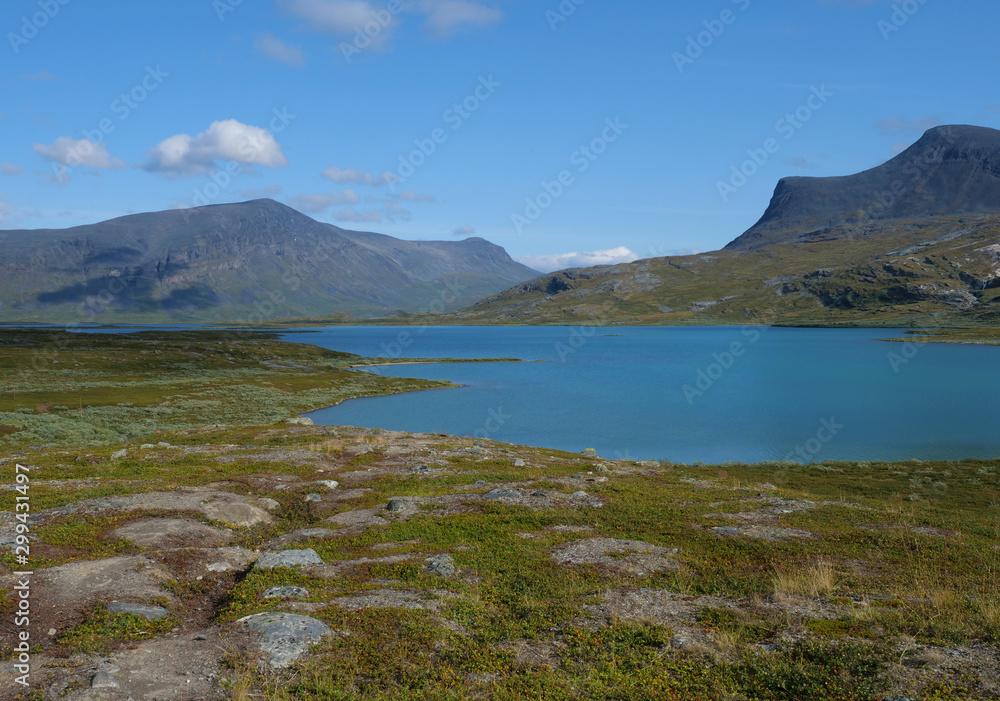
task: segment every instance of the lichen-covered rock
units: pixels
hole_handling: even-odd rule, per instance
[[[276,553],[268,553],[258,559],[253,568],[255,570],[270,569],[278,567],[297,567],[318,564],[324,564],[324,562],[313,549],[305,549],[301,550],[288,550]]]
[[[259,648],[267,657],[269,666],[278,669],[287,667],[308,652],[311,645],[318,643],[333,633],[332,629],[324,623],[311,617],[285,613],[270,612],[248,616],[237,621],[244,629],[261,635],[258,644]]]

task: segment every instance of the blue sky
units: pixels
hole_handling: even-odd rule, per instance
[[[847,174],[875,166],[916,140],[926,128],[945,122],[1000,127],[1000,101],[995,74],[1000,5],[969,0],[771,0],[701,0],[683,3],[588,0],[188,0],[163,3],[112,2],[97,7],[82,0],[4,0],[0,19],[0,228],[62,228],[131,213],[271,196],[326,222],[413,239],[487,238],[540,269],[719,248],[751,226],[762,213],[780,176]],[[781,147],[768,154],[768,138]]]

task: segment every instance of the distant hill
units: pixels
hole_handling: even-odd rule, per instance
[[[412,242],[377,234],[349,231],[317,221],[271,199],[134,215],[97,224],[61,230],[0,231],[0,321],[74,322],[263,321],[277,318],[334,316],[377,317],[392,313],[461,308],[539,273],[513,261],[503,249],[480,238],[452,241]]]
[[[1000,130],[972,126],[944,126],[929,130],[918,142],[885,164],[859,174],[841,177],[789,177],[779,181],[770,204],[763,216],[751,229],[726,246],[726,250],[748,250],[777,243],[829,240],[871,234],[871,223],[934,217],[1000,212]]]
[[[599,325],[626,324],[756,324],[1000,325],[1000,130],[954,125],[930,130],[912,147],[882,166],[854,176],[830,178],[787,178],[780,181],[766,213],[755,226],[720,251],[693,256],[649,259],[621,265],[566,270],[531,279],[446,317],[450,323],[492,323]]]

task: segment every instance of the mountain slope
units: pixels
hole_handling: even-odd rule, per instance
[[[917,144],[884,165],[861,174],[838,178],[790,178],[781,181],[763,219],[721,251],[696,256],[651,259],[623,265],[567,270],[530,280],[447,317],[452,323],[649,324],[727,324],[750,323],[821,324],[1000,324],[1000,130],[958,126],[931,129]]]
[[[846,238],[870,234],[870,224],[889,220],[1000,212],[1000,130],[971,126],[945,126],[929,130],[918,142],[885,164],[856,175],[824,178],[794,177],[779,181],[769,207],[759,222],[727,246],[726,250],[748,250],[775,243]]]
[[[477,237],[457,242],[411,242],[371,233],[352,232],[318,222],[271,199],[136,215],[72,229],[0,232],[5,253],[0,263],[0,321],[258,321],[282,317],[349,315],[377,317],[396,310],[411,312],[458,308],[538,274],[512,260],[503,249]]]

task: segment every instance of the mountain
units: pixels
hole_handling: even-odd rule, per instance
[[[781,181],[762,220],[722,250],[694,256],[649,259],[628,264],[561,271],[527,281],[445,317],[452,323],[532,323],[581,325],[638,324],[864,324],[891,325],[1000,324],[1000,131],[978,127],[956,126],[929,130],[915,145],[886,164],[857,175],[834,178],[788,178]]]
[[[873,224],[895,220],[1000,212],[1000,130],[973,126],[944,126],[929,130],[918,142],[885,164],[855,175],[823,178],[793,177],[780,180],[768,208],[761,219],[744,234],[726,246],[726,250],[749,250],[770,244],[837,239],[868,235],[881,229]]]
[[[503,249],[477,237],[459,241],[408,242],[377,234],[350,231],[319,222],[271,199],[127,216],[97,224],[61,230],[0,231],[0,321],[106,322],[207,321],[231,322],[345,314],[358,317],[459,308],[538,274],[511,259]]]

